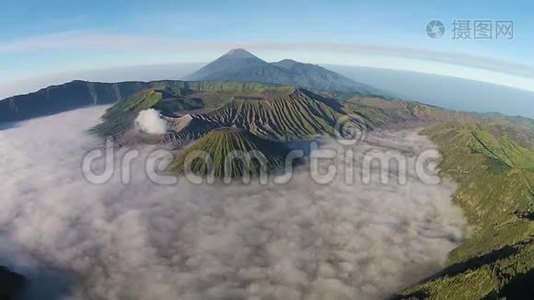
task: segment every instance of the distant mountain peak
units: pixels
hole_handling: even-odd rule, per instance
[[[367,95],[371,94],[376,95],[382,93],[370,86],[357,82],[317,65],[304,63],[289,59],[285,59],[278,62],[269,63],[242,48],[237,48],[229,51],[214,61],[204,66],[195,72],[184,78],[187,80],[206,80],[210,81],[214,80],[259,82],[263,83],[287,85],[299,87],[315,91],[331,91],[345,93],[357,93]]]
[[[222,57],[241,58],[259,58],[248,51],[242,48],[235,48],[237,49],[232,49],[223,55]]]
[[[225,80],[232,80],[223,75],[225,73],[239,73],[240,70],[260,66],[268,65],[266,62],[244,49],[238,48],[229,51],[220,57],[185,78],[187,80],[205,80],[203,79],[211,80],[213,75],[214,74],[218,74]]]
[[[292,59],[284,59],[278,62],[279,63],[294,63],[292,64],[298,63],[298,62]]]
[[[290,59],[283,59],[283,60],[273,63],[272,64],[276,66],[281,67],[285,69],[290,69],[295,66],[300,65],[310,65],[308,64],[300,63],[300,62]]]

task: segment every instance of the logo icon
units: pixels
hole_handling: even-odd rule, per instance
[[[427,35],[431,38],[435,39],[439,39],[444,36],[445,30],[445,28],[444,23],[438,20],[432,20],[427,24],[426,29]]]

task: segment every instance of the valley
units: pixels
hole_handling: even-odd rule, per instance
[[[241,49],[235,49],[189,76],[196,81],[173,81],[98,83],[76,81],[0,101],[0,120],[17,122],[56,113],[91,105],[110,104],[98,121],[84,129],[100,142],[111,138],[118,153],[134,147],[166,147],[174,155],[164,171],[180,178],[190,173],[202,177],[231,178],[258,177],[264,173],[275,174],[288,165],[286,159],[294,144],[316,142],[331,146],[352,140],[356,157],[364,157],[367,150],[378,148],[390,151],[385,159],[394,159],[393,151],[404,153],[412,160],[423,148],[412,149],[411,146],[436,148],[441,155],[438,168],[442,183],[437,188],[409,181],[409,186],[426,194],[407,193],[405,197],[394,193],[406,190],[401,186],[392,194],[385,186],[373,185],[376,193],[365,186],[337,186],[329,192],[342,194],[335,201],[362,210],[358,202],[348,203],[346,191],[365,194],[363,201],[378,212],[385,210],[398,226],[419,208],[410,201],[414,199],[426,205],[424,219],[407,222],[406,232],[416,231],[416,236],[429,230],[438,237],[441,246],[438,257],[406,247],[415,252],[408,263],[397,257],[403,268],[410,269],[410,280],[400,280],[402,272],[381,266],[380,272],[396,277],[392,282],[383,281],[388,293],[380,293],[380,279],[373,280],[372,288],[353,284],[352,280],[365,283],[366,278],[357,277],[352,268],[359,263],[356,258],[325,245],[317,261],[318,269],[311,269],[302,262],[286,271],[300,274],[300,281],[282,275],[291,287],[273,297],[334,296],[349,299],[355,295],[401,299],[445,299],[532,298],[534,291],[529,287],[534,267],[534,188],[534,121],[526,118],[452,111],[418,102],[388,97],[369,87],[358,84],[320,67],[288,60],[268,63]],[[307,236],[327,238],[331,232],[314,231],[311,221],[315,213],[327,226],[334,226],[336,217],[348,224],[354,221],[352,217],[328,206],[327,199],[298,169],[295,190],[288,193],[303,200],[303,206],[292,207],[291,202],[284,202],[295,214],[313,198],[335,217],[314,210],[288,226]],[[277,187],[254,187],[254,193],[272,205],[265,216],[262,202],[250,210],[267,219],[254,221],[263,242],[244,242],[252,250],[246,253],[260,269],[267,265],[264,254],[282,261],[281,255],[271,253],[277,244],[267,244],[273,233],[286,242],[282,231],[261,225],[272,216],[279,223],[285,221],[273,216],[278,209],[270,196]],[[214,272],[221,290],[229,297],[241,298],[245,295],[273,295],[268,286],[274,283],[274,272],[264,276],[270,283],[259,280],[252,269],[242,275],[234,269],[239,261],[223,262],[236,277],[236,286],[228,288],[219,271]],[[389,209],[370,202],[383,188],[390,199],[401,197],[409,207],[403,207],[403,203],[388,204],[404,210],[400,222]],[[209,228],[212,232],[219,222],[225,222],[225,209],[211,202],[216,193],[210,190],[201,200],[205,209],[216,214]],[[436,208],[430,201],[433,188],[439,191],[436,201],[450,201],[462,210],[468,224],[464,227],[456,211],[445,204]],[[359,245],[350,242],[359,233],[348,230],[341,241],[333,237],[332,243],[348,243],[346,251],[358,252]],[[385,240],[395,246],[395,233],[389,229],[368,238],[378,245]],[[245,187],[237,186],[224,201],[228,205],[246,205],[238,195]],[[335,284],[347,293],[327,288],[327,274],[336,274]],[[243,290],[241,285],[249,279],[263,290]],[[185,209],[173,205],[173,196],[166,195],[159,200],[176,210]],[[451,216],[451,224],[433,215],[434,209]],[[172,261],[163,260],[184,272],[190,264]],[[192,293],[198,296],[209,281],[201,278],[202,286],[194,286]],[[194,195],[182,200],[189,210],[196,205]],[[243,242],[230,227],[225,233],[231,240]],[[310,150],[302,160],[296,160],[294,165],[309,165]],[[299,253],[307,251],[307,239],[294,250]],[[245,236],[251,236],[249,224],[240,224]],[[227,257],[233,248],[220,239]],[[226,161],[236,152],[247,154],[236,160]],[[440,228],[432,228],[432,217],[438,218]],[[234,222],[242,216],[239,212],[229,217]],[[149,191],[157,194],[159,186],[150,186]],[[191,194],[195,194],[193,186],[183,185]],[[425,235],[423,245],[433,248]],[[158,244],[155,248],[165,253],[166,248]],[[317,286],[326,287],[325,293],[316,290]],[[177,291],[184,292],[188,287],[179,287]],[[161,188],[172,195],[177,192]],[[196,241],[186,247],[197,247]],[[373,268],[362,263],[361,268]]]

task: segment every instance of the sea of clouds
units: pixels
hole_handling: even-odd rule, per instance
[[[461,242],[464,223],[462,214],[450,201],[455,185],[445,181],[436,185],[423,184],[410,172],[407,184],[356,183],[347,185],[342,179],[323,186],[315,183],[302,167],[287,185],[234,184],[195,185],[183,180],[172,186],[156,185],[143,176],[142,158],[134,160],[132,170],[134,175],[130,184],[123,185],[118,175],[104,185],[89,184],[82,175],[81,166],[82,156],[102,143],[84,132],[97,122],[105,108],[98,107],[78,110],[25,122],[0,131],[0,265],[6,265],[30,279],[24,295],[25,299],[380,299],[438,270],[449,252]],[[370,135],[368,141],[353,145],[357,158],[370,149],[400,149],[410,157],[432,144],[412,130]],[[139,147],[144,156],[154,147]]]

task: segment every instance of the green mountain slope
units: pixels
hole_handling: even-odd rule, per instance
[[[204,105],[200,99],[183,96],[169,89],[149,89],[137,93],[130,97],[127,101],[121,102],[109,108],[102,117],[103,122],[89,131],[103,137],[119,135],[132,127],[135,119],[140,111],[150,108],[156,109],[164,114],[172,115],[175,111],[190,110],[202,108]]]
[[[253,133],[264,137],[287,140],[325,134],[333,136],[336,122],[345,115],[339,103],[334,100],[322,97],[302,89],[295,89],[289,93],[279,95],[275,97],[253,97],[243,96],[235,97],[227,104],[220,108],[204,114],[194,114],[185,116],[188,122],[195,119],[196,123],[186,123],[178,119],[175,124],[175,135],[180,138],[195,138],[203,133],[197,131],[199,122],[207,128],[224,127],[236,127],[243,128]]]
[[[183,151],[169,166],[169,170],[180,173],[191,172],[197,175],[203,175],[212,174],[217,177],[222,177],[226,175],[230,177],[242,176],[247,173],[253,176],[275,169],[284,167],[286,155],[291,151],[282,143],[261,138],[243,129],[231,128],[220,128],[210,132]],[[232,159],[239,157],[238,154],[243,154],[243,160],[237,159]],[[208,163],[206,159],[208,157],[212,160],[212,164]]]
[[[379,111],[382,116],[382,123],[390,123],[390,124],[416,121],[417,123],[422,121],[429,122],[465,121],[476,120],[475,116],[471,113],[451,111],[434,106],[413,101],[409,101],[394,99],[386,99],[378,97],[359,96],[355,96],[345,102],[347,107],[356,111]]]
[[[257,135],[273,139],[287,140],[312,137],[319,135],[335,135],[336,123],[345,120],[363,128],[373,128],[381,123],[362,113],[352,115],[347,119],[345,109],[338,101],[315,94],[307,90],[281,86],[272,86],[248,83],[218,82],[196,82],[195,85],[189,85],[187,90],[167,88],[163,90],[159,89],[151,89],[139,92],[130,98],[111,107],[102,117],[103,122],[90,131],[101,136],[119,136],[133,128],[133,122],[140,110],[151,108],[158,110],[167,117],[169,125],[169,138],[177,142],[196,139],[217,128],[230,127],[242,128]],[[201,113],[187,112],[200,108],[207,112]],[[375,115],[385,114],[376,110]],[[174,116],[186,113],[180,117]]]
[[[449,265],[443,271],[402,293],[399,298],[468,299],[475,299],[503,297],[510,299],[532,299],[534,295],[531,283],[534,267],[534,224],[531,220],[534,216],[534,168],[534,151],[521,145],[526,140],[512,139],[503,132],[522,130],[496,122],[478,121],[479,122],[441,124],[423,131],[438,145],[443,157],[440,167],[444,176],[454,179],[459,185],[454,197],[454,202],[462,208],[471,226],[471,235],[462,245],[450,254]]]
[[[91,129],[91,132],[103,137],[112,136],[119,136],[133,127],[134,121],[139,111],[150,108],[154,108],[169,117],[174,117],[177,113],[204,108],[205,109],[213,109],[221,106],[233,99],[235,95],[249,94],[253,96],[262,95],[275,95],[281,91],[290,90],[290,88],[278,87],[256,83],[244,82],[170,82],[162,82],[160,86],[139,91],[125,100],[116,104],[107,110],[102,117],[102,123]]]

